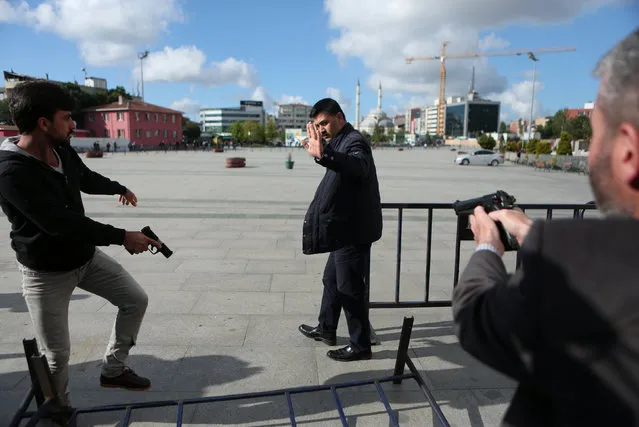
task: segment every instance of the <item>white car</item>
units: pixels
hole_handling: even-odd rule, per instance
[[[504,155],[490,150],[479,149],[481,150],[476,150],[469,153],[457,156],[454,162],[459,165],[485,165],[496,166],[504,162]]]

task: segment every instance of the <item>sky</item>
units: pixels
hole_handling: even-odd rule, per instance
[[[150,51],[143,64],[145,101],[177,109],[196,119],[200,107],[238,107],[240,100],[263,100],[267,111],[275,113],[278,104],[296,102],[311,104],[326,96],[336,99],[344,109],[347,120],[354,122],[356,83],[361,81],[361,116],[377,106],[377,85],[383,86],[383,108],[388,115],[402,114],[409,108],[433,105],[439,90],[439,61],[417,61],[407,65],[405,57],[439,56],[442,40],[449,41],[448,55],[553,48],[576,48],[571,52],[539,54],[536,71],[534,116],[552,115],[560,108],[579,108],[595,98],[598,82],[591,72],[602,55],[639,25],[639,0],[471,0],[268,0],[46,0],[42,1],[0,0],[0,69],[63,81],[83,81],[85,68],[88,75],[107,79],[109,88],[122,85],[131,93],[137,93],[140,86],[140,63],[137,52]],[[476,71],[476,89],[482,97],[502,101],[502,119],[506,121],[530,115],[533,63],[525,55],[447,60],[446,96],[464,96],[468,92],[473,66]]]

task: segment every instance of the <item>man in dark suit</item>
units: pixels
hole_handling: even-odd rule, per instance
[[[326,171],[306,214],[303,227],[303,253],[307,255],[330,252],[323,276],[324,291],[317,326],[299,325],[299,331],[307,337],[334,346],[336,342],[336,332],[341,310],[344,309],[350,337],[350,344],[340,349],[327,351],[328,358],[340,361],[353,361],[371,358],[370,328],[366,295],[366,280],[370,259],[371,244],[380,239],[382,232],[382,217],[379,188],[371,147],[364,137],[347,122],[339,104],[334,99],[326,98],[316,102],[310,113],[313,122],[307,125],[308,139],[304,146],[317,164],[324,167]]]
[[[591,117],[592,137],[589,153],[590,179],[598,208],[607,216],[603,219],[534,221],[518,210],[502,210],[487,214],[482,208],[477,208],[469,220],[478,246],[454,291],[453,300],[454,321],[461,346],[480,361],[520,382],[504,421],[505,426],[639,426],[639,251],[639,72],[639,28],[618,44],[601,60],[596,73],[603,78]],[[504,251],[495,222],[500,222],[520,243],[521,268],[509,276],[501,259]]]

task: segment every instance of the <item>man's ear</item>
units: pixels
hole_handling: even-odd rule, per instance
[[[37,122],[37,127],[38,129],[43,131],[46,132],[51,125],[51,123],[48,119],[44,117],[40,117]]]
[[[628,183],[634,190],[639,190],[639,129],[629,123],[625,122],[620,125],[618,132],[616,144],[619,150],[618,157],[618,172],[623,182]]]

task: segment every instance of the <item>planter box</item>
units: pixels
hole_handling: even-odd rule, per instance
[[[227,158],[226,161],[226,168],[239,168],[244,167],[246,166],[246,162],[245,158],[241,158],[237,157],[238,158]]]
[[[89,151],[85,152],[85,157],[88,158],[102,158],[103,156],[103,152],[101,151]]]

